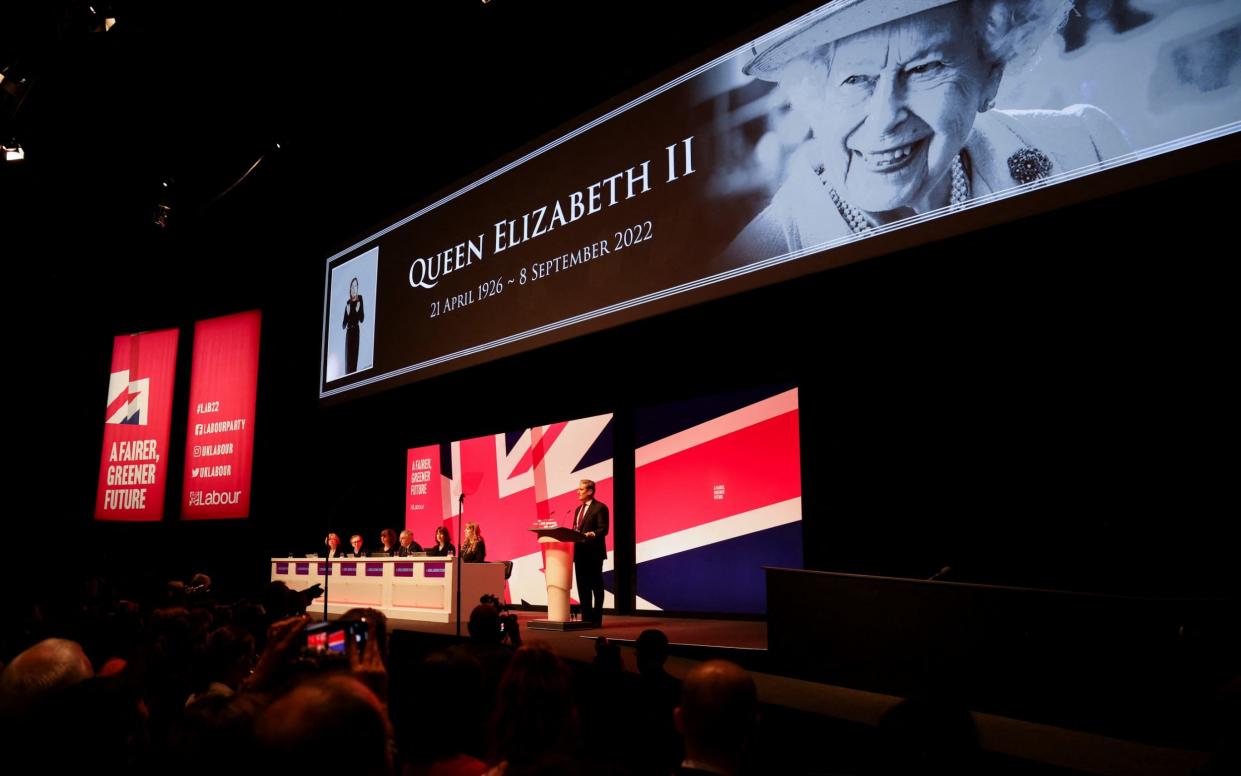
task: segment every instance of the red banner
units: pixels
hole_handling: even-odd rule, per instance
[[[441,485],[440,445],[431,445],[407,450],[406,488],[406,506],[404,527],[414,532],[414,540],[425,546],[433,540],[435,529],[441,524],[445,511],[444,495],[447,491]]]
[[[261,313],[256,310],[197,322],[195,330],[181,513],[183,519],[245,518],[249,515],[260,335]]]
[[[166,482],[166,449],[168,443],[174,388],[178,329],[116,336],[108,390],[102,453],[95,514],[96,520],[157,521],[162,517]]]

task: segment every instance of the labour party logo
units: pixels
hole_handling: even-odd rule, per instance
[[[108,392],[108,402],[106,414],[106,424],[147,425],[148,417],[149,378],[130,381],[128,369],[111,373]]]

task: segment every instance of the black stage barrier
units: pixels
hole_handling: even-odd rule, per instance
[[[1152,599],[776,568],[767,568],[769,658],[775,672],[810,680],[905,697],[934,697],[982,711],[1168,745],[1210,749],[1216,741],[1219,691],[1238,672],[1241,647],[1235,613],[1240,610],[1235,599]]]

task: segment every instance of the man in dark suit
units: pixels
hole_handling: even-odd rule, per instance
[[[604,595],[602,568],[606,555],[606,537],[610,524],[608,506],[595,500],[595,482],[584,478],[579,484],[578,493],[580,504],[575,513],[574,528],[584,535],[584,539],[578,542],[575,549],[575,571],[583,621],[591,622],[597,627],[601,626]]]
[[[417,552],[422,552],[423,548],[414,540],[412,531],[405,529],[399,535],[399,546],[395,555],[402,557],[407,557]]]

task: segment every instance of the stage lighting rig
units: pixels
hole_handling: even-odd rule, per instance
[[[118,19],[110,3],[95,2],[88,6],[88,30],[93,33],[105,33],[111,31]]]
[[[161,182],[161,192],[160,197],[152,213],[152,223],[161,230],[167,230],[172,212],[170,184],[173,182],[170,178]]]

